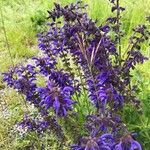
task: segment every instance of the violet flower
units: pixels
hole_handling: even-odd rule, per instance
[[[75,100],[74,102],[71,98],[71,94],[73,90],[72,88],[68,86],[61,88],[60,88],[54,85],[56,84],[52,82],[54,81],[48,81],[47,86],[48,87],[42,88],[42,87],[37,89],[37,91],[39,94],[41,99],[40,106],[47,110],[50,108],[53,108],[56,114],[56,115],[61,116],[65,116],[67,115],[67,111],[72,109],[72,105],[75,104]]]
[[[121,140],[120,143],[115,146],[115,149],[118,150],[142,150],[142,148],[140,144],[136,141],[129,135],[124,136]]]

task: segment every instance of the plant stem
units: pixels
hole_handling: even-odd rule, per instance
[[[6,45],[10,58],[11,62],[14,68],[14,64],[12,55],[10,49],[10,47],[8,39],[6,30],[5,25],[3,13],[2,9],[2,5],[1,4],[0,11],[1,19],[2,25],[2,29],[4,34]]]
[[[121,66],[121,59],[122,61],[121,56],[121,42],[120,29],[120,5],[119,0],[117,0],[117,5],[116,3],[117,9],[117,33],[118,43],[119,47],[118,45],[119,53],[119,66]]]

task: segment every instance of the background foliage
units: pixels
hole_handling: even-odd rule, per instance
[[[29,58],[38,53],[37,43],[36,39],[36,33],[43,31],[46,27],[45,25],[46,21],[47,11],[53,7],[53,2],[57,2],[63,5],[71,2],[75,2],[75,0],[51,0],[47,1],[43,0],[0,0],[0,7],[2,13],[0,17],[0,73],[6,71],[12,64],[12,59],[15,65],[20,62],[26,62]],[[9,89],[0,81],[0,145],[0,149],[8,150],[11,149],[28,149],[28,146],[32,144],[36,141],[34,149],[35,149],[44,142],[47,146],[47,149],[56,149],[57,143],[55,140],[50,137],[48,133],[45,135],[44,139],[40,139],[34,135],[29,135],[25,137],[18,136],[14,130],[13,130],[17,120],[21,119],[24,111],[25,111],[24,102],[21,96],[17,94]],[[126,123],[130,126],[131,130],[137,132],[140,143],[143,143],[144,150],[148,150],[150,146],[150,79],[150,61],[147,61],[143,66],[138,65],[138,69],[133,72],[133,83],[137,82],[139,86],[138,92],[137,93],[138,97],[142,99],[142,106],[141,110],[137,110],[130,108],[127,105],[124,110],[124,119]],[[127,40],[131,32],[133,27],[140,23],[145,23],[145,18],[150,12],[150,0],[122,0],[122,5],[125,6],[126,10],[123,16],[123,29],[125,32],[125,34],[123,46],[126,46]],[[88,12],[92,18],[99,18],[101,23],[111,13],[110,8],[108,1],[104,0],[82,0],[89,5]],[[146,56],[150,58],[150,50],[147,43],[143,47],[143,52]],[[142,117],[139,117],[138,113],[143,113]],[[84,112],[85,110],[81,110]]]

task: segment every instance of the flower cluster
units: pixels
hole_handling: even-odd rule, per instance
[[[142,150],[141,146],[138,142],[133,139],[131,135],[127,135],[121,139],[119,143],[117,145],[112,134],[108,133],[107,133],[105,134],[104,134],[98,138],[96,138],[88,137],[81,140],[82,146],[77,145],[73,145],[71,146],[73,150],[134,150],[139,149],[137,150]]]
[[[40,106],[45,108],[47,110],[52,107],[53,107],[54,110],[56,115],[61,116],[65,116],[67,115],[67,111],[72,109],[72,105],[76,102],[71,99],[71,94],[73,91],[73,89],[72,88],[68,86],[69,87],[65,86],[65,87],[60,89],[59,87],[55,86],[55,84],[51,81],[49,81],[46,87],[39,87],[37,90],[37,91],[39,94],[41,99]]]
[[[137,63],[142,63],[147,59],[140,51],[141,47],[140,45],[148,39],[150,33],[145,25],[141,25],[134,29],[133,28],[134,34],[130,37],[129,45],[125,54],[126,58],[122,55],[121,46],[121,39],[123,35],[121,28],[121,12],[125,10],[124,8],[119,5],[119,0],[110,0],[112,7],[112,12],[116,12],[116,16],[107,18],[105,24],[97,25],[98,20],[93,20],[89,18],[86,12],[87,5],[85,5],[80,1],[74,4],[67,5],[63,7],[59,4],[54,4],[55,8],[47,13],[52,22],[48,23],[49,31],[38,34],[39,40],[39,48],[43,51],[43,56],[40,58],[34,57],[33,59],[35,63],[32,65],[28,65],[25,67],[16,67],[10,70],[9,73],[4,73],[4,81],[6,81],[9,86],[26,96],[26,100],[34,105],[39,111],[44,120],[40,121],[31,120],[27,116],[21,124],[22,127],[27,127],[31,130],[43,131],[47,128],[52,128],[51,123],[56,124],[58,131],[57,133],[62,131],[57,121],[58,118],[63,117],[65,118],[73,108],[80,98],[81,92],[85,90],[88,94],[90,100],[95,107],[96,108],[94,114],[86,116],[85,126],[89,136],[81,139],[77,144],[70,146],[74,150],[134,150],[136,149],[141,150],[140,144],[134,140],[121,120],[121,112],[125,103],[134,103],[136,99],[130,83],[131,74],[130,73],[131,69],[134,69]],[[40,75],[43,78],[44,84],[40,86],[37,81]],[[59,65],[59,61],[63,65],[63,69]],[[77,100],[73,98],[77,96]],[[47,119],[52,118],[53,113],[53,119]]]
[[[24,94],[26,97],[27,101],[29,101],[33,103],[35,103],[36,95],[36,87],[37,87],[35,82],[36,78],[36,74],[35,67],[31,65],[26,65],[28,66],[21,66],[20,68],[16,67],[15,68],[11,68],[9,73],[4,73],[4,81],[6,81],[9,86],[14,88],[15,89],[20,93]]]
[[[44,132],[48,131],[53,133],[57,136],[58,140],[65,140],[65,136],[60,125],[58,123],[55,117],[50,115],[48,116],[44,116],[44,117],[39,115],[35,116],[33,116],[25,114],[25,115],[22,121],[17,124],[18,127],[22,129],[25,129],[26,133],[29,132],[35,132],[39,134],[37,135],[41,135],[45,133]]]
[[[23,128],[27,128],[27,129],[32,131],[35,130],[39,132],[41,132],[45,130],[45,128],[46,130],[49,125],[49,122],[47,121],[38,120],[31,118],[30,118],[27,116],[25,116],[22,122],[19,123],[19,127],[20,126]]]

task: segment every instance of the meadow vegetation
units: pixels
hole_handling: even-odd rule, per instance
[[[36,34],[43,31],[47,29],[46,23],[47,23],[48,10],[52,9],[54,2],[59,2],[62,6],[68,4],[72,2],[76,2],[76,0],[0,0],[0,149],[7,150],[13,149],[14,150],[27,150],[31,148],[31,145],[33,145],[32,149],[40,149],[44,144],[46,150],[50,149],[53,150],[58,149],[58,145],[57,141],[52,134],[46,133],[44,137],[40,138],[35,134],[29,134],[24,137],[16,129],[16,123],[23,118],[24,114],[28,109],[32,114],[36,113],[36,110],[33,110],[32,107],[25,103],[24,98],[13,90],[6,86],[2,81],[2,77],[1,73],[5,72],[14,65],[21,63],[26,63],[31,57],[40,54],[37,45],[37,38]],[[137,96],[141,101],[142,109],[136,109],[126,105],[123,111],[123,119],[131,131],[137,133],[137,139],[142,145],[144,150],[149,150],[150,146],[150,60],[147,60],[143,65],[139,65],[132,73],[133,77],[132,84],[138,84]],[[133,27],[139,24],[146,23],[146,16],[150,15],[150,0],[121,0],[121,4],[127,9],[123,14],[122,21],[123,19],[123,30],[125,34],[122,44],[122,49],[126,48],[129,38],[132,32]],[[111,13],[111,6],[108,1],[104,0],[84,0],[82,1],[88,4],[88,13],[90,17],[94,19],[98,18],[101,24]],[[86,92],[81,99],[82,113],[80,114],[87,114],[87,111],[92,111],[93,108],[86,109],[85,106],[89,104],[87,104],[87,97]],[[146,44],[142,46],[142,53],[150,59],[150,40]],[[59,122],[64,125],[64,131],[67,127],[67,123],[63,121]],[[78,132],[82,132],[83,127],[79,127]],[[79,124],[84,122],[84,119],[80,120]],[[77,124],[72,120],[69,121],[73,124]],[[68,141],[68,143],[71,143],[71,137]],[[39,81],[39,84],[42,84],[42,81]]]

